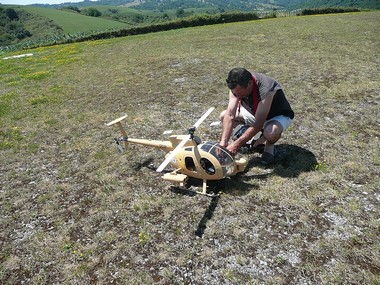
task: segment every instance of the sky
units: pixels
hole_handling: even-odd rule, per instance
[[[58,4],[68,2],[80,2],[84,0],[0,0],[0,4],[9,4],[22,5],[41,4]]]

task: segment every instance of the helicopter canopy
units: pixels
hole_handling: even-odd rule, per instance
[[[217,143],[208,141],[197,146],[199,150],[202,157],[200,158],[199,162],[204,171],[209,175],[208,179],[221,179],[224,177],[229,176],[233,174],[235,169],[235,161],[232,155],[228,150]],[[186,170],[190,170],[187,174],[191,176],[196,169],[194,162],[195,157],[193,157],[194,147],[189,147],[184,149],[193,155],[186,156],[186,153],[184,159]],[[210,161],[210,156],[214,158]],[[207,156],[203,155],[207,152]]]
[[[200,147],[200,149],[211,154],[212,155],[218,160],[222,167],[231,165],[234,161],[234,159],[231,154],[227,149],[223,147],[219,144],[214,142],[208,142],[210,141],[203,143]]]

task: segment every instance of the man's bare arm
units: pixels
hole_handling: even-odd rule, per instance
[[[239,102],[239,101],[230,91],[229,96],[229,103],[226,111],[223,118],[222,127],[223,125],[221,140],[220,144],[225,147],[228,145],[228,142],[232,132],[234,125],[234,121],[236,118],[236,114]]]
[[[256,119],[255,123],[246,130],[243,135],[226,148],[233,153],[236,153],[238,149],[244,145],[262,129],[267,117],[270,110],[273,99],[274,96],[276,92],[273,92],[273,93],[260,102],[257,109],[255,119]]]

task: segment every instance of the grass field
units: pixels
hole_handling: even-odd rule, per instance
[[[16,53],[2,53],[0,60],[0,284],[371,284],[380,285],[380,190],[379,101],[380,97],[379,12],[283,18],[184,29],[117,39],[40,48]],[[261,167],[258,154],[246,154],[250,166],[243,175],[209,185],[222,194],[217,198],[189,195],[175,190],[147,165],[159,166],[165,155],[161,152],[132,145],[123,156],[118,154],[112,140],[119,132],[103,124],[127,113],[127,129],[131,137],[164,138],[161,133],[168,128],[184,133],[210,105],[217,109],[196,132],[205,140],[218,140],[221,132],[208,126],[226,106],[228,90],[224,83],[227,72],[234,66],[243,66],[276,78],[283,86],[296,114],[293,125],[277,145],[283,158],[270,167]],[[20,53],[33,53],[29,57],[2,59]]]

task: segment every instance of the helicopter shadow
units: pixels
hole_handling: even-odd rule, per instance
[[[207,196],[211,197],[218,196],[222,193],[228,194],[234,196],[243,196],[247,194],[254,189],[258,189],[258,185],[245,182],[246,178],[240,174],[237,174],[236,176],[224,178],[224,179],[212,181],[212,180],[207,181]],[[201,195],[195,191],[202,191],[202,180],[189,177],[185,187],[171,186],[170,191],[174,193],[188,196],[192,196]],[[233,189],[233,191],[229,190]]]
[[[217,195],[217,196],[211,198],[211,199],[210,203],[203,216],[199,222],[197,227],[195,231],[195,235],[201,238],[202,238],[204,234],[207,227],[207,222],[212,219],[213,216],[216,208],[217,208],[219,201],[219,200],[221,196]]]
[[[234,179],[226,178],[221,180],[213,181],[208,181],[208,189],[207,193],[213,196],[207,196],[210,198],[210,202],[202,217],[199,222],[195,231],[195,235],[202,238],[206,230],[208,221],[211,220],[218,205],[222,193],[235,196],[242,196],[247,194],[253,189],[258,189],[258,185],[253,185],[240,180],[238,177],[234,177]],[[171,186],[170,191],[174,193],[188,196],[193,197],[201,194],[194,192],[194,189],[198,188],[202,189],[202,181],[198,179],[190,178],[189,179],[187,184],[187,188],[183,187]],[[234,191],[230,191],[227,189],[234,189]]]
[[[211,198],[211,200],[203,216],[199,222],[195,231],[195,235],[202,238],[206,230],[208,221],[211,220],[222,196],[221,192],[230,196],[242,196],[246,195],[251,191],[260,187],[256,184],[247,183],[241,179],[241,175],[237,175],[232,178],[226,178],[221,180],[209,182],[209,191],[213,193],[217,193],[217,195]]]
[[[141,169],[142,168],[154,169],[155,170],[154,166],[153,168],[153,163],[154,159],[151,157],[150,157],[141,162],[136,162],[131,165],[132,169],[135,171],[137,171]]]

